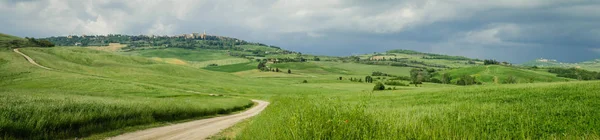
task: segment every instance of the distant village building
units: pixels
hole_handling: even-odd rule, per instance
[[[206,31],[203,31],[205,32],[201,35],[200,36],[201,39],[206,39]]]
[[[193,39],[194,37],[194,35],[192,34],[186,34],[183,36],[187,39]]]

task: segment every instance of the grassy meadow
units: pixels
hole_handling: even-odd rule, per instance
[[[347,80],[351,78],[364,78],[376,71],[399,76],[408,76],[412,68],[380,65],[319,61],[267,64],[270,68],[278,68],[283,72],[261,72],[257,70],[258,62],[226,55],[226,51],[202,49],[191,50],[171,48],[125,52],[109,52],[77,47],[56,47],[52,48],[22,48],[21,51],[35,59],[39,64],[55,69],[49,71],[34,66],[12,51],[0,51],[0,135],[0,139],[63,139],[78,138],[136,126],[166,123],[230,113],[244,109],[252,105],[251,99],[269,100],[272,104],[259,115],[236,126],[212,139],[447,139],[600,139],[600,129],[600,81],[583,82],[562,78],[540,70],[530,70],[501,66],[473,66],[443,70],[452,76],[471,75],[483,81],[484,85],[462,86],[446,84],[424,83],[421,87],[405,86],[391,86],[397,90],[372,91],[374,84]],[[525,80],[534,78],[534,83],[524,82],[517,84],[493,84],[494,76],[501,80],[509,75]],[[224,62],[218,66],[202,67],[193,64]],[[378,76],[375,82],[383,82],[393,77]],[[209,96],[209,94],[218,94],[224,96]],[[237,62],[223,64],[229,60]],[[289,75],[287,69],[293,71]],[[174,63],[181,61],[186,64]]]
[[[597,110],[600,105],[600,87],[598,82],[576,82],[572,83],[558,83],[524,84],[516,86],[504,85],[499,86],[440,88],[434,88],[419,90],[408,90],[377,92],[345,92],[299,96],[283,96],[275,98],[272,104],[265,112],[254,119],[234,138],[243,139],[401,139],[597,139],[600,126],[600,111]]]
[[[500,84],[511,76],[517,79],[517,83],[525,83],[544,82],[548,82],[569,81],[573,79],[558,77],[554,74],[548,72],[544,70],[540,71],[521,69],[513,67],[497,65],[493,65],[489,66],[478,66],[462,68],[447,70],[441,73],[447,73],[455,80],[464,75],[474,76],[478,81],[486,83]],[[440,79],[441,74],[436,76]]]
[[[0,51],[0,125],[0,139],[48,139],[84,137],[94,134],[131,126],[173,121],[234,112],[251,106],[252,102],[247,99],[227,97],[214,97],[192,87],[186,88],[177,86],[182,84],[154,84],[160,82],[144,82],[165,79],[182,79],[177,81],[182,81],[194,76],[198,78],[210,75],[206,73],[194,73],[189,69],[180,69],[167,64],[162,64],[143,58],[121,56],[103,52],[79,48],[54,48],[50,49],[32,48],[20,49],[35,59],[41,64],[56,69],[52,71],[45,70],[34,66],[25,61],[23,57],[11,51]],[[181,73],[190,73],[186,75]]]

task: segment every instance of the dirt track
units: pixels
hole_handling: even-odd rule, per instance
[[[48,70],[52,70],[51,68],[45,67],[41,65],[40,65],[37,63],[30,57],[21,52],[17,49],[13,49],[13,51],[21,55],[26,58],[28,62],[41,68],[47,69]]]
[[[199,140],[204,139],[219,132],[224,129],[232,126],[236,123],[244,119],[254,116],[258,114],[266,108],[269,104],[269,102],[258,100],[252,100],[259,104],[254,107],[241,113],[227,116],[206,119],[171,125],[167,126],[138,131],[121,135],[114,137],[108,139],[113,140],[145,140],[149,139],[172,140]]]

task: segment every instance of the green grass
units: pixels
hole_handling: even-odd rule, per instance
[[[576,63],[570,63],[554,61],[548,61],[544,62],[537,60],[535,60],[523,63],[522,66],[531,67],[536,66],[542,68],[554,67],[573,68],[579,68],[592,71],[600,71],[600,59],[597,59],[593,60]]]
[[[438,59],[425,59],[422,57],[431,57],[431,56],[424,54],[414,54],[394,53],[386,53],[382,54],[377,54],[377,57],[383,57],[387,60],[394,58],[395,58],[408,61],[413,61],[422,62],[426,64],[437,64],[446,66],[451,68],[470,67],[480,65],[484,64],[483,63],[479,61],[472,61],[476,63],[477,64],[466,64],[470,61],[466,60],[460,60]],[[368,60],[375,56],[375,54],[365,54],[363,55],[359,55],[360,58],[364,60]],[[438,69],[439,68],[424,65],[420,64],[416,64],[408,63],[410,65],[418,66],[423,67],[434,68]],[[390,62],[392,61],[387,61]]]
[[[499,86],[443,88],[424,90],[412,90],[377,92],[373,93],[357,92],[347,92],[323,94],[308,96],[286,96],[275,99],[267,110],[251,122],[236,138],[243,139],[595,139],[599,138],[600,124],[599,112],[600,102],[600,87],[598,82],[580,82],[576,83],[526,84],[515,86]]]
[[[287,70],[287,68],[300,73],[311,74],[334,75],[349,75],[362,77],[373,74],[371,73],[377,71],[400,76],[408,76],[409,72],[411,68],[405,67],[384,66],[376,65],[371,65],[352,63],[325,62],[318,62],[312,61],[310,62],[303,62],[287,63],[283,63],[271,64],[270,67],[278,68]]]
[[[245,49],[254,50],[259,50],[265,52],[275,52],[280,50],[278,49],[264,46],[254,45],[239,45],[235,47],[240,47]]]
[[[25,42],[26,40],[22,38],[14,36],[1,33],[0,34],[0,50],[7,50],[9,46],[8,45],[10,41],[17,40],[21,40]]]
[[[226,58],[228,59],[213,60],[198,62],[191,62],[191,65],[195,67],[202,68],[208,67],[208,66],[212,64],[216,64],[219,66],[231,65],[238,64],[248,63],[252,61],[251,60],[242,58]]]
[[[147,57],[173,58],[190,61],[202,61],[217,60],[229,58],[234,58],[236,57],[228,56],[227,54],[227,50],[220,50],[200,49],[192,50],[188,49],[174,48],[169,48],[165,49],[157,49],[141,50],[130,52],[129,54],[142,56]]]
[[[369,65],[353,63],[347,63],[327,62],[316,62],[319,64],[323,66],[330,66],[335,68],[347,70],[350,74],[357,75],[371,75],[373,71],[374,72],[377,71],[389,74],[400,76],[409,76],[409,71],[410,73],[411,68],[405,67],[386,66],[374,65]]]
[[[213,75],[212,73],[200,71],[196,69],[159,63],[139,57],[122,56],[83,48],[58,48],[49,49],[33,48],[21,49],[24,53],[28,54],[41,64],[56,69],[50,72],[27,63],[23,57],[10,51],[0,51],[0,116],[0,139],[56,139],[61,138],[84,137],[94,134],[130,126],[143,125],[221,114],[225,114],[249,107],[252,103],[246,99],[226,97],[214,97],[206,95],[220,89],[206,90],[192,90],[197,88],[182,86],[193,82],[200,83],[198,79]],[[167,82],[171,80],[170,84],[162,84]],[[188,91],[198,91],[193,93]]]
[[[236,127],[225,137],[234,137],[238,139],[598,139],[600,130],[600,101],[600,82],[556,82],[564,80],[542,70],[527,70],[502,66],[480,66],[448,70],[451,76],[473,75],[488,83],[496,76],[501,80],[510,74],[521,80],[532,78],[537,82],[533,84],[500,85],[490,84],[471,86],[460,86],[426,83],[421,87],[399,87],[393,91],[370,92],[375,84],[352,82],[347,78],[363,78],[375,71],[396,75],[407,76],[411,68],[330,62],[281,63],[268,65],[286,71],[290,68],[293,73],[257,72],[255,61],[200,69],[186,65],[175,65],[152,60],[146,57],[174,58],[196,62],[213,62],[233,59],[221,51],[188,50],[180,49],[146,50],[138,52],[129,52],[125,55],[82,48],[57,47],[53,48],[26,48],[20,49],[42,65],[55,69],[51,71],[38,68],[28,63],[20,56],[10,51],[0,51],[0,124],[0,139],[54,139],[82,137],[114,130],[183,120],[232,112],[251,105],[248,98],[268,100],[272,103],[264,112]],[[209,94],[221,94],[225,97],[206,96]],[[543,83],[551,80],[557,83]]]
[[[228,72],[236,72],[245,71],[249,70],[256,69],[258,64],[257,62],[247,62],[249,63],[244,63],[228,65],[223,66],[205,67],[204,69],[213,71]]]
[[[480,66],[461,68],[443,71],[439,73],[448,73],[452,77],[453,81],[459,78],[464,75],[474,76],[478,81],[486,83],[495,83],[494,79],[497,77],[497,83],[501,83],[506,80],[510,75],[517,78],[518,83],[543,82],[552,82],[567,81],[571,79],[556,77],[555,73],[554,74],[543,71],[536,71],[516,68],[512,67],[496,65],[489,65],[487,66]],[[440,78],[440,74],[436,78]]]

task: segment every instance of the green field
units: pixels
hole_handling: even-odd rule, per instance
[[[202,91],[191,93],[196,88],[180,87],[183,83],[192,82],[194,77],[199,78],[214,75],[204,72],[197,72],[193,69],[164,64],[158,64],[144,58],[122,56],[80,48],[59,48],[47,49],[29,48],[22,51],[38,60],[42,65],[57,69],[52,71],[43,70],[28,63],[21,56],[11,51],[0,51],[0,62],[0,118],[0,138],[41,139],[84,137],[95,133],[104,132],[128,126],[142,125],[187,119],[228,113],[248,107],[252,104],[248,99],[209,96]],[[174,82],[168,84],[164,81]]]
[[[475,77],[478,81],[486,83],[494,83],[499,84],[506,80],[509,76],[513,76],[517,79],[517,83],[523,83],[544,82],[548,82],[569,81],[570,79],[558,77],[554,74],[543,71],[536,71],[516,68],[514,67],[495,65],[491,65],[489,66],[478,66],[462,68],[455,69],[439,72],[442,73],[448,73],[453,80],[455,80],[462,76],[466,75]],[[438,76],[438,78],[442,76]]]
[[[9,43],[13,40],[20,40],[25,41],[25,39],[24,39],[10,35],[5,34],[1,33],[0,34],[0,50],[4,50],[8,49]]]
[[[42,48],[33,47],[19,49],[24,53],[34,58],[36,62],[53,70],[41,69],[29,63],[21,56],[9,50],[0,50],[0,139],[72,139],[93,136],[98,139],[144,128],[240,111],[252,105],[251,99],[267,100],[272,104],[259,115],[235,126],[213,139],[445,139],[600,139],[600,82],[560,78],[544,69],[534,69],[497,65],[463,64],[463,60],[424,59],[417,56],[410,56],[431,63],[445,64],[454,68],[437,68],[437,79],[443,73],[448,73],[454,80],[463,75],[473,76],[484,84],[480,85],[462,86],[426,82],[420,86],[385,86],[396,90],[373,91],[374,84],[396,78],[389,76],[377,76],[374,83],[350,81],[350,78],[362,80],[374,72],[381,72],[397,76],[409,76],[412,68],[386,65],[368,65],[350,61],[342,61],[340,57],[322,57],[333,61],[319,61],[276,63],[266,63],[269,68],[278,68],[283,72],[262,72],[257,69],[258,61],[227,55],[227,50],[169,48],[126,52],[108,52],[79,47],[64,47]],[[516,77],[518,84],[501,84],[508,76]],[[283,57],[296,57],[296,54],[277,54]],[[207,63],[219,65],[206,67]],[[442,56],[460,59],[460,57]],[[215,94],[224,96],[209,96]]]
[[[192,50],[188,49],[174,48],[168,48],[166,49],[158,49],[140,50],[131,52],[132,54],[147,57],[171,58],[175,58],[188,61],[202,61],[217,60],[230,58],[234,58],[227,55],[227,51],[225,50],[220,50],[200,49]]]
[[[229,72],[238,72],[243,71],[252,70],[257,68],[258,63],[254,62],[249,62],[247,63],[242,63],[229,65],[221,66],[207,67],[203,69],[214,71]]]
[[[569,68],[579,68],[591,71],[600,71],[600,59],[598,59],[587,61],[576,63],[568,63],[545,59],[539,60],[540,59],[536,60],[535,60],[523,63],[521,66],[532,67],[534,66],[542,68],[556,67]]]
[[[600,87],[598,82],[577,82],[575,83],[531,84],[512,86],[470,87],[378,92],[345,92],[316,94],[308,96],[288,96],[275,98],[271,106],[262,114],[250,122],[236,137],[240,139],[252,139],[256,138],[267,139],[599,139],[600,121],[598,107],[600,107]]]

